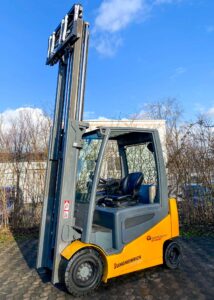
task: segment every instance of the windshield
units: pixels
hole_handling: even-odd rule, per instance
[[[102,138],[98,136],[97,132],[96,134],[88,135],[85,137],[83,137],[83,146],[80,152],[78,163],[77,181],[76,192],[76,202],[84,203],[89,201],[94,174],[100,148],[102,140]]]

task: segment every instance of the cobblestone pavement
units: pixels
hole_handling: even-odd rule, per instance
[[[119,277],[111,280],[106,285],[102,284],[98,290],[89,297],[83,299],[100,299],[104,300],[117,299],[124,299],[128,300],[141,299],[149,300],[162,299],[183,299],[194,299],[214,299],[214,238],[194,238],[190,239],[182,239],[181,241],[183,248],[183,262],[179,270],[168,270],[161,266]],[[63,286],[54,287],[50,282],[50,275],[45,274],[39,275],[35,269],[36,258],[37,240],[29,240],[19,243],[13,242],[6,246],[1,244],[0,249],[0,300],[7,299],[72,299]]]

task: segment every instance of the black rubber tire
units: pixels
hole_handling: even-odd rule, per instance
[[[94,290],[100,285],[103,273],[103,265],[102,258],[98,252],[93,249],[87,248],[81,250],[74,255],[70,260],[67,265],[65,272],[65,284],[67,289],[72,295],[77,296],[83,296],[89,294]],[[87,275],[89,277],[87,280]]]
[[[182,257],[181,248],[181,247],[177,242],[173,241],[169,241],[164,250],[164,263],[167,268],[171,269],[175,269],[179,267],[181,262]]]

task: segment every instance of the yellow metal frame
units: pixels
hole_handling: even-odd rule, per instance
[[[110,255],[107,255],[104,250],[100,247],[96,245],[92,244],[87,244],[80,241],[74,241],[63,250],[61,254],[64,258],[68,260],[78,251],[84,248],[88,248],[88,247],[96,249],[100,253],[103,258],[104,262],[104,272],[102,280],[106,283],[108,279],[132,272],[144,269],[150,267],[158,265],[163,264],[163,248],[166,241],[178,236],[179,236],[179,224],[177,207],[176,200],[172,197],[169,201],[169,214],[160,222],[141,236],[124,246],[123,250],[119,253]]]

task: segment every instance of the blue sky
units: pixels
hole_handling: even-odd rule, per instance
[[[85,0],[81,2],[84,6],[84,18],[91,23],[91,33],[85,105],[86,118],[96,118],[102,116],[109,118],[122,118],[141,111],[145,103],[171,97],[177,98],[184,108],[186,118],[191,119],[200,112],[208,112],[214,118],[214,0],[102,0],[89,1]],[[49,36],[75,1],[43,0],[32,1],[22,0],[2,1],[0,13],[1,27],[0,70],[0,112],[21,107],[41,107],[48,111],[53,108],[55,95],[57,67],[49,67],[45,65],[47,49],[47,40]]]

